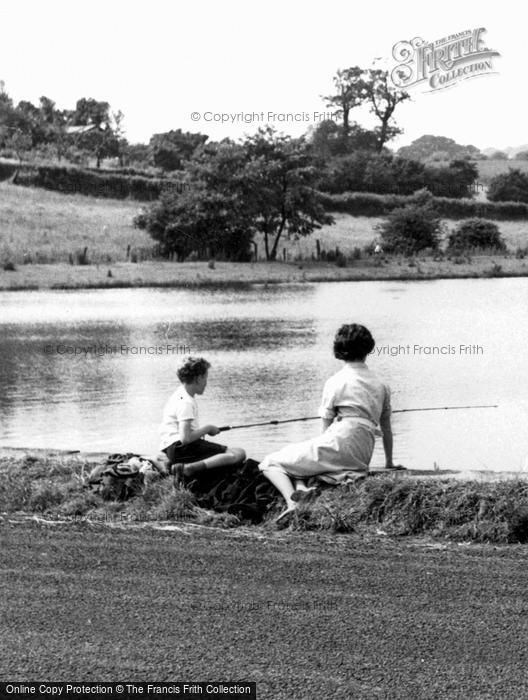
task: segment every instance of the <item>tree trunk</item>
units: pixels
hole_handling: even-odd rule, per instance
[[[269,261],[270,259],[269,243],[268,234],[266,230],[264,233],[265,250],[266,256],[266,260]]]
[[[283,217],[280,224],[278,232],[275,238],[273,246],[270,257],[271,260],[276,260],[278,244],[286,222],[286,217],[283,213]]]
[[[350,128],[349,125],[349,116],[350,108],[347,106],[343,106],[343,134],[345,137],[348,136]]]
[[[381,122],[380,138],[379,136],[377,147],[377,151],[380,153],[387,139],[388,122],[390,117],[387,118],[382,118]]]

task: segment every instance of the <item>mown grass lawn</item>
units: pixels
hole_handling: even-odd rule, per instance
[[[11,681],[256,681],[259,699],[284,700],[320,698],[397,699],[496,698],[516,700],[528,694],[525,633],[528,550],[523,547],[457,546],[358,538],[354,536],[279,532],[255,537],[248,533],[184,527],[174,531],[83,525],[10,524],[6,519],[0,525],[2,538],[0,615],[2,620],[2,678]]]

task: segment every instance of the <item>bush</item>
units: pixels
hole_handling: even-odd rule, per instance
[[[489,200],[493,202],[521,202],[528,203],[528,174],[522,172],[518,169],[510,169],[508,173],[502,173],[493,178],[490,182],[487,195]]]
[[[493,222],[478,218],[473,218],[460,223],[450,235],[448,241],[447,252],[464,251],[472,249],[492,249],[496,251],[502,251],[506,250],[506,245],[501,236],[498,226]]]
[[[392,212],[385,221],[379,227],[383,247],[387,252],[408,255],[412,255],[427,249],[436,250],[438,247],[441,230],[441,222],[432,206],[427,204],[411,204]]]

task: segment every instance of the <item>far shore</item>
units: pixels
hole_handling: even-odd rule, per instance
[[[413,261],[403,258],[392,258],[351,261],[344,267],[339,267],[334,263],[311,261],[299,263],[277,262],[236,263],[230,262],[215,262],[213,269],[206,261],[180,263],[161,261],[147,261],[139,263],[122,262],[102,265],[71,265],[64,263],[18,265],[14,271],[0,269],[0,291],[46,290],[61,289],[65,290],[147,287],[186,288],[227,287],[232,286],[243,288],[256,284],[292,284],[339,281],[409,281],[443,279],[504,277],[528,277],[528,261],[511,255],[483,255],[457,261],[444,259],[420,258]]]

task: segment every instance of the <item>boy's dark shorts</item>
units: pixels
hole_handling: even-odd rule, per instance
[[[181,463],[189,463],[206,459],[206,458],[227,452],[227,446],[208,441],[204,439],[200,439],[193,442],[183,445],[179,440],[162,450],[167,456],[170,464]]]

